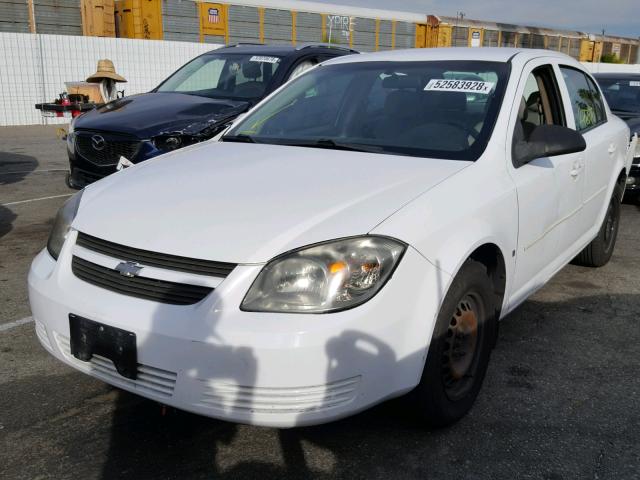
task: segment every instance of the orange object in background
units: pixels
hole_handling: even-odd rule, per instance
[[[159,40],[163,38],[162,7],[160,0],[115,0],[115,13],[116,27],[119,37],[128,38]]]
[[[204,35],[208,35],[227,36],[227,5],[219,3],[202,2],[198,4],[199,14],[201,40]]]
[[[116,37],[115,16],[115,5],[114,0],[81,0],[81,8],[83,35],[86,36],[109,37]]]

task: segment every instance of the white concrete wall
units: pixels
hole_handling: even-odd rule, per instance
[[[195,56],[218,47],[219,45],[179,42],[73,36],[8,33],[0,32],[0,126],[54,123],[65,123],[69,120],[52,118],[44,119],[34,107],[36,103],[53,101],[65,88],[64,81],[82,81],[96,70],[97,61],[102,58],[109,58],[114,62],[117,72],[126,78],[129,82],[117,85],[120,91],[124,87],[126,95],[148,91],[153,88],[174,71]]]
[[[640,74],[640,64],[627,65],[627,64],[596,63],[590,63],[586,62],[582,64],[591,72],[594,73],[636,73]]]

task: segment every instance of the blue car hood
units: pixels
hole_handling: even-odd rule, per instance
[[[177,132],[196,135],[222,121],[226,122],[249,108],[249,102],[221,99],[217,99],[178,93],[157,93],[153,92],[126,97],[109,103],[77,117],[73,127],[77,130],[96,130],[131,134],[141,139],[148,139],[156,135]]]

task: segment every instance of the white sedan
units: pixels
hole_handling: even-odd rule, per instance
[[[410,392],[417,417],[432,425],[448,425],[467,413],[478,395],[496,337],[498,322],[572,260],[593,267],[605,265],[613,253],[620,216],[620,203],[631,159],[628,127],[611,113],[592,77],[575,60],[553,51],[460,48],[385,52],[338,58],[313,69],[279,89],[230,129],[221,141],[195,145],[124,170],[77,193],[59,212],[47,246],[34,260],[27,282],[38,339],[52,355],[82,372],[161,403],[200,414],[244,423],[285,427],[326,422],[358,412],[384,400]]]

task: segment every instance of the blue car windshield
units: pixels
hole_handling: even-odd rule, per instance
[[[504,62],[466,61],[417,61],[395,62],[382,61],[378,62],[355,62],[321,65],[297,78],[248,115],[224,137],[223,141],[246,141],[317,148],[329,148],[458,160],[476,160],[483,152],[493,131],[509,74],[509,64]]]
[[[175,92],[214,98],[219,98],[237,100],[256,100],[263,97],[273,77],[281,62],[281,57],[246,54],[208,54],[199,57],[188,63],[163,82],[155,91],[160,92]]]

